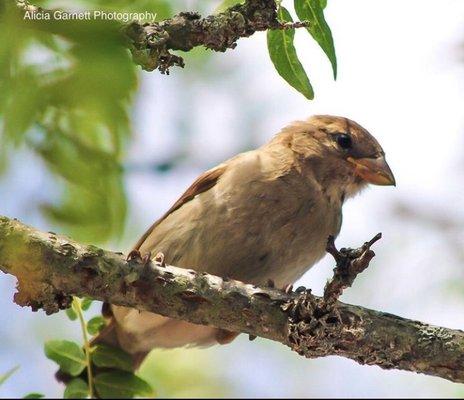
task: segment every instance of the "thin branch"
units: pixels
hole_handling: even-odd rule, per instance
[[[197,12],[182,12],[165,21],[140,24],[134,21],[126,27],[125,32],[131,42],[131,49],[135,62],[145,70],[150,71],[158,69],[163,73],[168,73],[170,67],[175,66],[184,67],[184,62],[182,58],[169,52],[173,50],[188,51],[198,46],[203,46],[212,50],[221,52],[235,48],[238,39],[251,36],[258,31],[282,28],[277,19],[276,0],[248,0],[241,4],[235,5],[220,13],[211,15],[203,18]]]
[[[84,349],[86,360],[86,368],[89,394],[90,399],[94,399],[94,388],[93,371],[91,359],[91,347],[87,331],[87,326],[83,316],[82,303],[80,299],[76,297],[74,297],[72,302],[72,306],[77,314],[80,324],[83,337],[84,345],[83,347]]]
[[[30,306],[35,310],[43,308],[48,314],[69,306],[73,296],[88,297],[116,304],[154,312],[166,316],[278,341],[305,356],[311,358],[332,355],[347,357],[362,364],[377,365],[386,369],[401,369],[438,376],[452,381],[464,383],[464,332],[425,324],[389,314],[335,301],[327,302],[327,297],[332,298],[326,289],[325,299],[312,295],[310,291],[300,288],[291,293],[273,288],[255,286],[207,274],[166,265],[160,254],[156,262],[145,265],[134,260],[127,263],[122,253],[109,252],[96,247],[83,245],[53,233],[42,232],[11,219],[0,217],[0,270],[18,278],[18,290],[13,299],[21,306]],[[364,268],[372,257],[369,249],[375,239],[353,252],[359,255],[350,260],[356,274]],[[329,287],[346,287],[335,283]],[[334,283],[339,279],[335,270]],[[330,292],[339,294],[339,289]]]
[[[150,71],[157,69],[162,73],[169,73],[169,69],[174,66],[184,67],[184,61],[182,57],[170,52],[174,50],[189,51],[195,47],[202,46],[208,49],[220,52],[235,48],[238,40],[252,35],[256,32],[271,29],[291,29],[308,27],[309,21],[298,21],[290,23],[277,21],[277,8],[275,0],[247,0],[243,3],[233,6],[220,13],[207,16],[203,18],[196,12],[182,12],[168,19],[157,22],[143,23],[135,21],[123,26],[123,31],[128,40],[128,45],[134,60],[138,64],[145,70]],[[27,0],[15,0],[18,7],[25,12],[34,13],[46,13],[53,19],[53,11],[32,5]]]
[[[328,308],[333,306],[346,288],[351,287],[358,274],[364,271],[368,266],[375,254],[370,248],[374,243],[381,239],[382,235],[380,232],[358,249],[343,248],[339,251],[336,247],[334,241],[334,236],[329,236],[327,244],[326,251],[333,256],[336,263],[334,270],[334,277],[326,284],[324,291],[324,300]]]

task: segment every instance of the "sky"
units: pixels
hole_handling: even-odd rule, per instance
[[[221,74],[209,76],[207,65],[196,75],[184,70],[172,70],[170,76],[143,72],[134,115],[134,139],[128,151],[127,164],[142,166],[127,175],[127,185],[130,202],[130,222],[126,237],[128,246],[157,218],[162,214],[200,173],[244,149],[260,146],[291,121],[322,113],[347,116],[366,127],[382,144],[397,181],[397,187],[372,187],[346,204],[342,231],[336,242],[341,246],[357,246],[381,230],[384,238],[375,245],[376,257],[369,268],[342,297],[344,301],[451,328],[464,328],[464,299],[462,243],[464,238],[463,222],[464,122],[464,2],[457,0],[432,1],[428,0],[330,0],[325,14],[333,32],[339,66],[338,79],[333,81],[329,62],[303,29],[296,34],[297,50],[315,88],[316,100],[309,102],[287,85],[275,72],[266,51],[265,33],[241,40],[235,50],[213,56],[212,64]],[[335,357],[307,360],[276,343],[241,337],[230,345],[203,350],[211,361],[205,368],[215,369],[216,378],[229,382],[231,396],[268,397],[303,396],[346,397],[450,397],[464,394],[462,386],[432,377],[359,365],[350,360]],[[20,363],[21,369],[0,389],[0,396],[18,396],[29,391],[39,391],[59,395],[62,389],[48,384],[55,367],[42,355],[41,344],[59,329],[61,334],[78,337],[74,327],[59,316],[50,317],[20,309],[11,302],[15,280],[1,275],[0,352],[0,372]],[[45,229],[47,225],[36,209],[28,207],[28,198],[43,198],[49,177],[30,154],[19,152],[12,170],[0,179],[1,213]],[[327,256],[298,282],[320,293],[334,265]],[[180,150],[189,156],[166,175],[156,175],[144,169],[143,165],[170,159]],[[429,215],[454,221],[458,227],[440,230],[413,213]],[[400,205],[409,209],[407,214],[398,213]],[[199,353],[183,350],[187,358]],[[450,242],[462,247],[452,249]]]

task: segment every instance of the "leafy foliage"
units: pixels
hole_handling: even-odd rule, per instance
[[[40,399],[46,397],[43,394],[35,392],[33,392],[28,394],[23,397],[25,399]]]
[[[97,393],[99,398],[126,398],[152,396],[153,392],[151,385],[134,373],[132,357],[121,349],[101,344],[91,347],[88,335],[97,334],[105,325],[105,320],[100,316],[95,316],[86,322],[83,315],[84,311],[89,309],[93,301],[87,298],[81,299],[73,298],[72,307],[65,311],[70,320],[79,320],[83,334],[83,345],[67,340],[52,340],[45,343],[44,349],[47,357],[58,364],[61,372],[71,377],[66,386],[64,393],[64,398],[83,398],[92,397]]]
[[[89,298],[83,298],[81,302],[81,307],[83,311],[87,311],[89,309],[92,304],[93,300]]]
[[[316,0],[295,0],[294,2],[295,10],[300,20],[304,20],[309,21],[309,26],[307,29],[311,36],[315,39],[326,54],[332,65],[334,79],[336,79],[337,73],[337,63],[333,39],[331,31],[325,20],[323,10],[327,3],[326,1]]]
[[[126,353],[120,349],[104,345],[98,345],[94,350],[92,354],[92,360],[95,365],[99,367],[114,368],[124,371],[130,372],[133,370],[132,361],[131,357]]]
[[[101,398],[132,398],[136,396],[148,397],[153,396],[153,390],[145,381],[132,373],[121,371],[113,371],[111,372],[107,372],[101,373],[95,377],[95,385],[97,392]]]
[[[78,399],[86,398],[88,397],[89,391],[88,385],[83,379],[79,378],[75,378],[70,381],[66,386],[63,397],[66,399],[67,398],[71,399],[72,398],[80,398]]]
[[[69,308],[65,310],[65,311],[68,318],[72,321],[76,320],[78,317],[76,313],[73,309],[72,307]]]
[[[314,99],[314,92],[306,73],[297,55],[294,45],[294,41],[295,29],[288,29],[286,30],[268,30],[267,35],[268,50],[272,61],[278,73],[293,87],[309,99]],[[279,7],[278,12],[278,17],[281,22],[293,22],[291,15],[284,7]]]
[[[58,199],[43,206],[43,210],[50,219],[64,226],[76,238],[94,242],[103,242],[122,233],[126,209],[126,197],[124,192],[121,166],[122,150],[130,135],[129,107],[136,84],[136,71],[126,47],[117,23],[105,21],[35,21],[24,19],[12,1],[4,6],[0,16],[0,34],[4,39],[0,45],[0,121],[1,125],[0,144],[5,160],[10,147],[26,146],[38,154],[56,177],[57,186],[62,188]]]
[[[52,340],[45,343],[44,349],[46,357],[56,362],[59,366],[61,371],[72,376],[79,376],[86,366],[85,354],[80,346],[74,342],[65,340]]]
[[[308,99],[314,99],[314,92],[308,77],[298,57],[294,44],[295,29],[277,30],[268,30],[267,36],[268,50],[271,59],[278,73],[294,88],[301,93]],[[320,46],[326,54],[332,64],[334,79],[336,79],[337,71],[337,63],[334,45],[331,31],[325,20],[323,11],[327,4],[327,0],[294,0],[294,4],[295,10],[300,20],[309,23],[307,30]],[[288,10],[281,6],[279,1],[278,18],[280,22],[285,23],[294,22]]]
[[[87,322],[87,329],[89,334],[94,335],[98,334],[105,326],[105,322],[102,316],[97,316],[92,318]]]

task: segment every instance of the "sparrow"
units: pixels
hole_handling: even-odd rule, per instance
[[[395,185],[395,179],[385,159],[385,153],[375,138],[364,128],[348,118],[326,115],[316,115],[306,120],[291,123],[260,148],[240,154],[202,174],[159,220],[151,225],[134,246],[133,251],[150,260],[159,252],[163,253],[166,263],[179,267],[192,269],[257,285],[265,285],[272,280],[277,287],[284,288],[295,282],[310,268],[324,256],[328,236],[338,236],[342,223],[342,207],[346,199],[354,196],[369,184],[380,185]],[[96,340],[116,345],[132,355],[138,365],[152,348],[169,348],[185,346],[206,346],[231,342],[238,334],[213,327],[195,324],[125,307],[112,305],[109,325]]]

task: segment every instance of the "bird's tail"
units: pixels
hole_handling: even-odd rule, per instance
[[[151,349],[156,348],[193,347],[208,347],[215,344],[228,344],[239,334],[210,326],[199,325],[188,322],[167,317],[145,311],[140,311],[125,307],[104,305],[102,313],[107,320],[107,326],[92,340],[92,344],[104,344],[122,349],[131,355],[135,370],[139,367]]]

